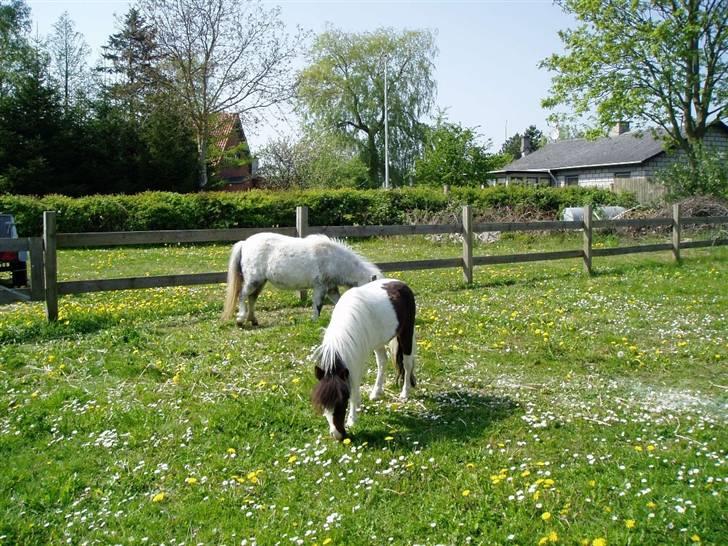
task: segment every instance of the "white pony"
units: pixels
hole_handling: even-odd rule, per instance
[[[376,382],[369,396],[373,401],[383,394],[385,368],[387,359],[385,345],[390,341],[390,350],[398,372],[397,381],[402,380],[401,400],[408,398],[410,387],[417,385],[414,374],[415,358],[415,316],[416,310],[414,294],[405,283],[392,279],[381,279],[347,291],[343,294],[333,310],[330,323],[325,332],[323,340],[315,352],[318,362],[314,370],[318,381],[312,395],[312,401],[315,407],[324,414],[329,424],[331,436],[341,441],[346,437],[345,418],[348,404],[349,412],[346,427],[355,424],[360,403],[360,385],[370,353],[374,351],[378,368]]]
[[[318,318],[326,295],[335,304],[339,298],[338,286],[352,287],[361,285],[382,276],[381,271],[373,264],[365,260],[343,243],[330,239],[324,235],[310,235],[304,238],[291,237],[274,233],[257,233],[246,240],[235,243],[232,249],[228,266],[226,296],[222,318],[229,319],[233,317],[236,301],[239,297],[239,305],[236,321],[241,326],[248,320],[254,325],[258,324],[254,310],[256,301],[266,282],[270,281],[274,286],[285,289],[299,289],[313,288],[313,319]]]

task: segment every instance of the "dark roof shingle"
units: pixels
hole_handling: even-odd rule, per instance
[[[612,165],[641,163],[664,151],[663,142],[650,131],[641,132],[631,131],[618,136],[600,138],[596,140],[579,139],[561,140],[550,142],[541,148],[513,162],[496,172],[529,171],[562,169],[582,167],[596,167],[604,165]]]

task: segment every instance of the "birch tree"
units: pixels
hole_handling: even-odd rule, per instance
[[[164,73],[163,83],[182,100],[186,115],[193,128],[197,144],[199,190],[207,185],[207,157],[210,138],[215,129],[216,113],[234,111],[240,113],[244,121],[257,122],[260,113],[269,107],[289,100],[294,94],[294,75],[291,64],[297,53],[303,35],[299,30],[293,37],[286,32],[278,8],[266,9],[258,0],[141,0],[141,11],[155,31],[157,43],[162,59],[160,67]]]

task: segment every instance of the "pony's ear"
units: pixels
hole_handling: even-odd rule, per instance
[[[347,380],[349,376],[349,369],[343,366],[339,366],[336,370],[336,375],[341,379],[345,381]]]
[[[315,366],[315,375],[317,380],[319,381],[325,376],[325,372],[319,366]]]

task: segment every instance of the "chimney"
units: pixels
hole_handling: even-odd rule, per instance
[[[614,137],[630,131],[630,123],[627,121],[619,121],[610,129],[609,134],[610,137]]]
[[[521,138],[521,157],[525,157],[526,155],[530,154],[532,150],[531,148],[531,144],[529,136],[525,135],[524,134]]]

